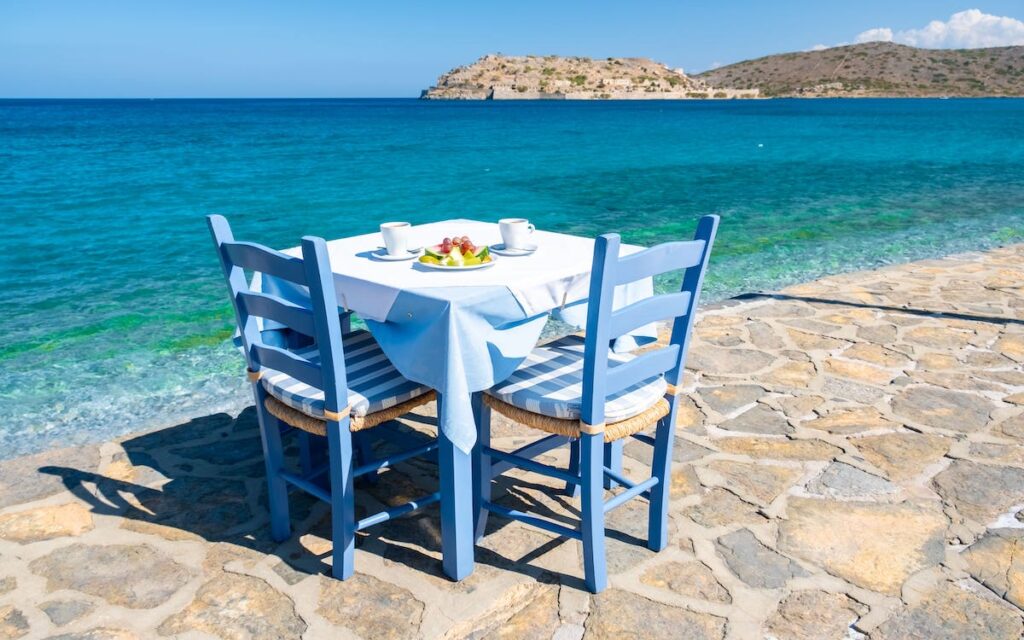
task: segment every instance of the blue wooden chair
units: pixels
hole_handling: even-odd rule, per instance
[[[272,537],[279,542],[290,536],[288,496],[290,486],[300,489],[332,505],[333,575],[343,580],[352,575],[356,532],[439,501],[438,491],[397,507],[356,520],[354,506],[354,479],[411,458],[426,455],[437,449],[436,441],[377,460],[356,460],[353,433],[375,427],[436,398],[432,390],[402,377],[367,330],[343,333],[326,244],[322,238],[303,237],[301,260],[260,245],[235,241],[226,219],[214,214],[207,220],[228,285],[253,388],[266,465]],[[286,470],[281,436],[293,430],[327,440],[327,462],[314,468],[304,451],[300,474]],[[250,289],[244,270],[258,272],[308,288],[312,309]],[[260,331],[257,318],[273,321],[304,337],[307,346],[296,348],[283,347],[277,331]]]
[[[715,215],[700,219],[694,241],[666,243],[620,258],[620,236],[613,234],[599,236],[595,245],[585,338],[570,336],[536,348],[511,377],[488,390],[475,402],[481,437],[474,453],[477,539],[483,535],[488,511],[582,541],[587,587],[596,594],[607,584],[604,544],[605,514],[638,495],[649,500],[648,547],[658,552],[667,544],[667,514],[678,395],[694,314],[719,220]],[[491,501],[491,480],[513,466],[565,481],[571,493],[575,485],[581,488],[581,524],[572,529],[549,519],[499,505]],[[657,295],[612,312],[613,291],[616,286],[674,270],[685,270],[680,292]],[[657,320],[672,320],[672,332],[668,346],[637,355],[612,353],[609,347],[615,338]],[[510,453],[490,448],[490,410],[551,435]],[[629,436],[654,447],[651,477],[637,483],[625,477],[615,462],[615,444]],[[569,442],[572,446],[568,470],[534,461],[538,454]],[[603,490],[609,485],[622,485],[623,491],[605,501]],[[654,437],[639,432],[656,424]]]

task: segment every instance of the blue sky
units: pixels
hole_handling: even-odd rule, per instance
[[[973,46],[1024,42],[1024,4],[1019,0],[985,2],[930,0],[862,0],[855,2],[780,0],[656,2],[571,2],[522,0],[512,3],[434,0],[429,2],[277,1],[208,1],[7,0],[0,2],[0,97],[282,97],[415,96],[448,68],[469,62],[488,52],[599,56],[646,56],[693,72],[762,55],[875,38],[932,46]]]

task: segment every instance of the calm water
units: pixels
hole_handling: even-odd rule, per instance
[[[1024,100],[850,100],[648,103],[441,103],[410,100],[252,101],[0,101],[0,371],[0,457],[168,424],[213,411],[238,409],[249,400],[240,376],[242,361],[226,344],[232,320],[203,218],[209,211],[227,214],[238,235],[279,247],[295,245],[303,233],[336,237],[372,231],[382,219],[430,220],[458,216],[491,220],[508,215],[528,216],[542,228],[587,235],[618,230],[630,242],[647,243],[689,235],[699,214],[716,212],[724,218],[707,285],[709,300],[809,279],[825,274],[1024,240]]]

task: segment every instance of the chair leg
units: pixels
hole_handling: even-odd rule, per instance
[[[478,392],[473,395],[473,404],[475,421],[477,428],[477,442],[474,449],[473,462],[474,499],[473,506],[475,517],[475,528],[474,540],[478,541],[484,536],[488,517],[488,511],[482,507],[482,502],[491,500],[492,477],[490,457],[483,452],[484,447],[490,446],[491,409],[483,400],[482,394]]]
[[[291,535],[287,484],[280,474],[284,466],[284,453],[281,435],[282,425],[278,419],[266,412],[264,407],[265,393],[261,385],[257,385],[255,391],[257,414],[263,449],[268,487],[268,504],[272,539],[279,542],[288,538]]]
[[[621,476],[623,468],[623,455],[624,441],[620,439],[604,445],[604,466]],[[604,488],[611,489],[619,485],[618,483],[604,476],[603,483]]]
[[[569,460],[569,465],[568,469],[569,473],[579,476],[580,472],[580,443],[579,439],[570,439]],[[567,482],[564,491],[565,495],[575,498],[580,496],[580,488],[579,484],[571,482]]]
[[[659,421],[656,431],[652,465],[652,476],[658,477],[658,483],[650,489],[648,537],[648,547],[655,552],[662,550],[668,542],[667,519],[668,504],[670,499],[671,467],[674,439],[674,411],[669,416]]]
[[[349,420],[346,416],[341,422],[330,421],[326,423],[328,446],[332,517],[333,565],[332,572],[334,577],[344,581],[352,575],[354,567],[355,525],[353,471],[353,447],[352,436],[349,426]]]
[[[603,436],[599,434],[583,434],[581,438],[582,496],[581,504],[582,518],[582,538],[586,587],[593,593],[601,592],[607,585],[605,547],[603,469]]]

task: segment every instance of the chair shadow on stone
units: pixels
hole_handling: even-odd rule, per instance
[[[273,568],[287,581],[297,581],[314,574],[330,574],[330,507],[299,491],[292,494],[293,536],[279,544],[270,538],[264,463],[255,410],[251,406],[235,417],[222,413],[196,418],[178,425],[123,439],[120,451],[97,472],[66,466],[43,466],[38,472],[54,476],[95,514],[123,518],[123,529],[170,539],[180,539],[195,536],[212,543],[226,543],[280,558]],[[447,581],[441,570],[441,535],[436,504],[420,513],[383,524],[357,535],[357,549]],[[375,512],[437,487],[437,466],[429,457],[402,463],[372,479],[357,495],[357,515]],[[393,421],[375,429],[374,451],[379,455],[407,446],[411,440],[427,441],[429,432],[437,429],[434,416],[415,415],[407,422]],[[530,550],[527,556],[512,558],[478,546],[476,562],[545,579],[544,572],[530,562],[566,541],[556,539]],[[525,507],[522,483],[508,498],[510,507]],[[298,443],[286,441],[286,458],[298,467]],[[494,532],[509,524],[495,518]]]

